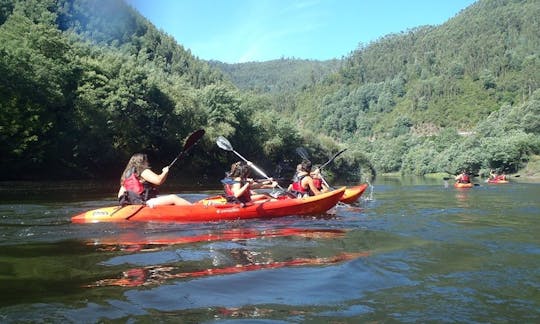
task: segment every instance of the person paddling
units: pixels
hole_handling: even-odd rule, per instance
[[[299,197],[309,196],[313,196],[321,194],[321,191],[317,187],[313,179],[310,174],[311,173],[312,165],[309,160],[303,160],[300,166],[300,170],[296,174],[296,178],[294,182],[289,186],[289,191],[293,193]]]
[[[190,205],[190,202],[174,194],[157,196],[157,186],[163,184],[167,177],[169,170],[168,166],[163,168],[161,174],[154,173],[150,168],[147,155],[142,153],[136,153],[130,159],[120,178],[120,188],[117,195],[119,200],[120,205],[141,204],[145,204],[150,207],[161,205]]]
[[[253,179],[249,178],[250,170],[249,165],[241,162],[232,163],[228,178],[233,181],[226,181],[224,185],[225,194],[230,198],[241,203],[249,203],[247,202],[266,200],[270,198],[266,195],[253,193],[252,189],[275,188],[278,183],[270,179],[261,183],[257,183]]]
[[[463,169],[462,173],[456,176],[455,179],[458,183],[471,183],[471,179],[469,174],[464,170]]]
[[[324,180],[319,166],[315,166],[312,170],[310,174],[311,177],[315,186],[319,191],[323,193],[329,191],[330,189],[327,184]]]
[[[489,178],[490,180],[499,181],[504,181],[508,180],[507,177],[504,173],[505,172],[499,173],[495,172],[494,170],[490,170]]]

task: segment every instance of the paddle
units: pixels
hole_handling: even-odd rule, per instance
[[[323,169],[326,166],[332,162],[340,155],[348,149],[346,148],[342,150],[333,155],[328,161],[319,167],[319,169]]]
[[[295,148],[297,153],[302,159],[310,161],[309,155],[306,150],[306,149],[302,147]]]
[[[222,136],[219,136],[216,141],[217,145],[221,148],[227,151],[230,151],[234,153],[243,160],[252,168],[262,176],[268,180],[274,181],[260,169],[236,151],[233,148],[231,144],[227,139]],[[287,194],[291,194],[288,192],[278,184],[277,183],[277,187]]]
[[[224,184],[228,184],[231,185],[235,183],[240,183],[240,181],[235,180],[231,178],[225,178],[220,180],[220,182]],[[253,179],[253,182],[260,183],[266,182],[269,180],[267,179]],[[276,181],[276,179],[272,179],[275,181]],[[281,180],[283,180],[282,178]]]
[[[183,149],[176,157],[168,166],[169,168],[173,166],[173,165],[176,161],[187,153],[204,135],[206,130],[200,129],[190,135],[187,139],[184,145]]]
[[[329,160],[319,167],[319,171],[322,172],[322,169],[326,166],[332,162],[340,155],[347,150],[346,148],[342,150],[333,155]],[[303,159],[309,161],[309,155],[306,150],[302,147],[298,147],[296,150],[297,154]],[[321,173],[320,175],[323,182],[328,188],[332,188],[331,187],[327,182]]]
[[[319,167],[319,169],[323,169],[325,167],[329,164],[333,162],[337,157],[347,150],[347,148],[345,148],[335,154],[326,162]],[[309,155],[305,149],[306,148],[300,147],[296,148],[296,150],[297,153],[302,159],[310,161]]]

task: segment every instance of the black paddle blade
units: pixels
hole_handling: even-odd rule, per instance
[[[183,148],[182,152],[180,152],[174,160],[169,164],[169,168],[173,166],[175,162],[194,146],[204,135],[206,130],[200,129],[190,135],[186,141]]]
[[[183,148],[183,151],[187,151],[188,150],[193,146],[204,136],[205,132],[205,130],[203,129],[199,129],[190,135],[186,141]]]
[[[334,156],[327,161],[327,162],[320,166],[320,169],[322,169],[326,166],[332,162],[340,155],[348,149],[346,148],[340,151],[335,154],[334,155]]]

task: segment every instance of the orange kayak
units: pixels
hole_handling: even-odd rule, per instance
[[[292,215],[320,214],[326,212],[337,204],[345,191],[345,187],[316,196],[301,198],[287,198],[247,204],[243,206],[235,203],[228,203],[222,199],[206,199],[191,205],[179,206],[170,205],[150,207],[143,205],[135,205],[106,207],[85,212],[71,218],[72,223],[89,223],[135,221],[146,222],[150,221],[161,222],[197,222],[231,220],[280,217]]]
[[[455,188],[471,188],[475,185],[472,183],[463,183],[455,182],[454,185]]]
[[[347,187],[343,195],[340,200],[342,202],[347,204],[351,204],[357,201],[367,188],[369,184],[362,184],[355,186],[351,187]]]

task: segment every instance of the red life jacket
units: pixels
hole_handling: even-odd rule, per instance
[[[461,175],[461,177],[459,181],[461,183],[470,183],[470,178],[468,174],[465,174]]]
[[[246,203],[251,201],[251,190],[249,185],[248,187],[243,193],[241,196],[237,197],[238,200],[243,203]],[[235,196],[233,191],[232,189],[232,185],[230,184],[225,184],[224,187],[225,192],[227,196],[232,197],[234,197]],[[240,182],[240,185],[242,186],[245,184],[242,182]]]
[[[137,195],[141,195],[144,191],[144,187],[140,180],[139,179],[134,169],[126,179],[125,177],[123,184],[124,188],[128,191],[131,191],[137,194]]]
[[[313,178],[313,182],[315,187],[319,190],[322,190],[323,186],[322,186],[323,184],[322,179],[318,178]]]
[[[308,191],[309,190],[303,187],[302,186],[302,182],[303,178],[307,175],[302,175],[304,176],[299,176],[296,181],[292,183],[292,190],[301,193],[307,193]]]

